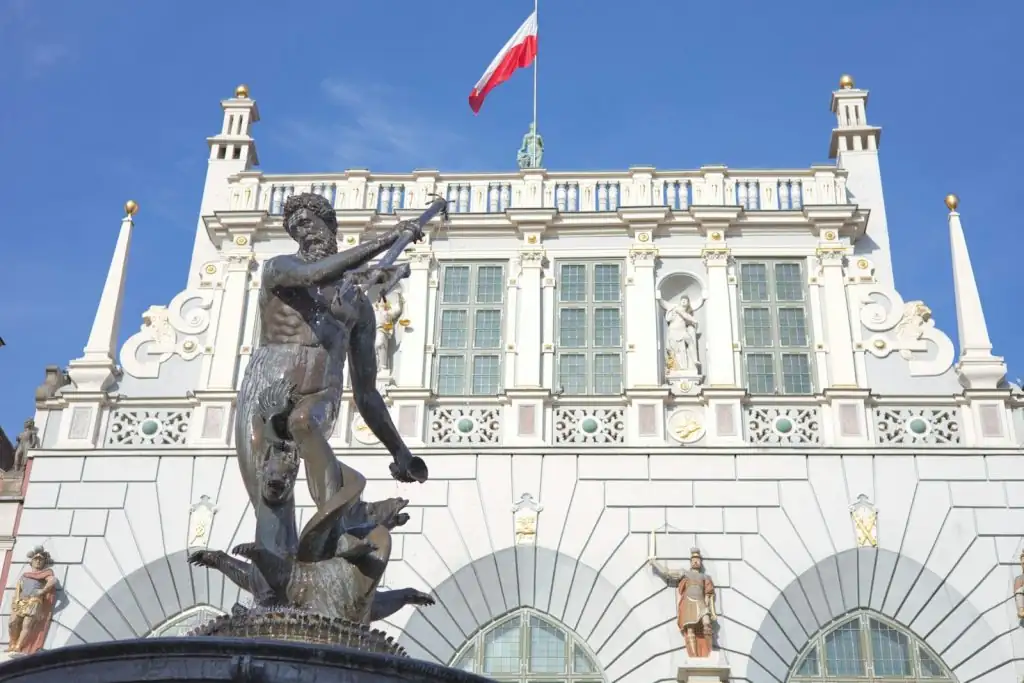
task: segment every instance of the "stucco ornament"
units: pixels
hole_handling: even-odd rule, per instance
[[[930,309],[921,301],[904,302],[897,292],[876,287],[868,290],[861,297],[860,321],[864,328],[875,333],[863,342],[866,351],[881,359],[896,351],[907,363],[911,376],[938,376],[949,370],[954,362],[955,350],[951,339],[935,326]]]
[[[191,360],[201,353],[204,345],[202,336],[210,326],[210,311],[213,301],[213,292],[209,290],[186,290],[173,298],[168,306],[153,306],[145,311],[140,331],[128,339],[121,349],[121,366],[127,374],[140,379],[153,379],[159,376],[161,365],[177,355],[186,360]]]
[[[878,515],[877,509],[865,494],[860,494],[854,504],[849,507],[853,524],[857,547],[878,547],[878,531],[877,527]]]
[[[209,496],[204,494],[197,502],[190,507],[190,513],[188,537],[186,547],[190,550],[208,547],[214,519],[218,509],[211,500]]]
[[[516,545],[526,545],[535,543],[539,514],[544,508],[528,493],[524,493],[512,509],[514,520]]]

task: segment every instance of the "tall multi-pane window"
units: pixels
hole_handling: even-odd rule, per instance
[[[813,378],[811,362],[811,347],[806,280],[803,261],[740,261],[739,266],[740,323],[742,335],[742,352],[748,392],[755,394],[809,394],[813,392]]]
[[[501,390],[501,371],[502,325],[505,288],[505,266],[501,264],[480,263],[476,264],[446,264],[441,269],[439,309],[437,322],[435,387],[438,395],[465,395],[494,396]]]
[[[623,313],[622,264],[618,262],[559,263],[558,276],[556,333],[557,339],[557,373],[559,388],[566,394],[614,395],[621,392],[623,384]]]

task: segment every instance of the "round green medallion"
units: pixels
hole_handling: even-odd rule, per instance
[[[456,425],[458,430],[462,433],[468,433],[473,430],[474,424],[473,420],[469,418],[464,417],[459,420]]]
[[[140,428],[141,433],[147,436],[154,436],[159,430],[159,423],[153,419],[146,419],[141,423]]]
[[[919,435],[924,434],[927,430],[927,422],[922,418],[918,417],[910,420],[908,426],[911,432]]]
[[[793,428],[793,424],[791,420],[785,417],[781,417],[776,420],[775,425],[775,429],[780,433],[785,434],[790,432]]]
[[[597,420],[591,417],[588,417],[583,420],[581,424],[581,428],[585,433],[592,434],[596,432],[599,428],[599,424]]]

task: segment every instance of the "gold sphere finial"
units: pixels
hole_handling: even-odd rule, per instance
[[[959,202],[959,197],[955,194],[947,194],[944,200],[945,204],[950,211],[953,212],[957,210]]]
[[[235,94],[236,98],[243,99],[247,99],[249,96],[249,90],[248,85],[242,84],[237,86],[235,90]]]
[[[139,209],[139,205],[133,200],[128,200],[124,205],[124,209],[126,216],[132,217],[137,213]]]
[[[844,74],[840,77],[839,84],[841,89],[851,89],[855,87],[855,82],[852,76],[848,74]]]

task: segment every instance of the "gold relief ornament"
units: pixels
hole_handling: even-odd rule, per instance
[[[537,529],[537,525],[539,514],[544,508],[528,493],[523,493],[518,501],[512,508],[514,524],[515,541],[517,545],[526,545],[535,543]]]
[[[208,547],[214,519],[217,508],[211,501],[210,496],[203,494],[198,501],[190,507],[190,512],[187,543],[186,547],[190,550],[195,549],[204,549]]]
[[[706,432],[703,416],[698,410],[685,408],[676,411],[669,417],[667,426],[669,434],[673,439],[682,444],[691,444],[700,440],[705,436]]]
[[[857,547],[877,547],[878,542],[877,533],[877,524],[878,510],[865,494],[860,494],[854,504],[849,507],[853,523]]]

